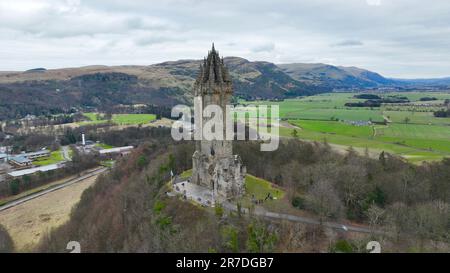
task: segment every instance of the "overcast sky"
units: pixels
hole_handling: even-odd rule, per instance
[[[37,67],[54,68],[71,67],[100,64],[109,65],[139,64],[144,65],[170,60],[203,58],[214,41],[219,52],[225,56],[238,56],[251,60],[262,60],[278,63],[304,62],[311,63],[321,62],[336,65],[357,66],[378,72],[387,77],[416,78],[450,76],[450,0],[309,0],[221,0],[171,0],[165,1],[141,0],[0,0],[0,70],[24,70]]]

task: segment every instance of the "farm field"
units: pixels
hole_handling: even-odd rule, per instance
[[[83,192],[95,183],[97,176],[93,176],[82,181],[31,200],[0,212],[0,220],[11,236],[15,246],[19,252],[27,252],[37,245],[39,241],[53,229],[63,224],[68,220],[73,207],[78,203]]]
[[[296,99],[290,99],[282,101],[263,101],[241,102],[245,104],[278,104],[280,108],[280,118],[287,121],[291,124],[298,127],[297,136],[301,139],[323,142],[357,148],[367,148],[372,152],[378,153],[384,151],[400,155],[412,162],[418,162],[432,160],[439,160],[445,157],[450,157],[450,118],[435,118],[432,111],[442,109],[445,98],[450,100],[450,93],[440,92],[397,92],[380,94],[383,96],[398,96],[407,97],[411,102],[404,105],[400,104],[384,104],[380,107],[347,107],[344,103],[361,101],[365,99],[354,99],[355,93],[330,93]],[[291,137],[293,128],[280,127],[280,136]],[[430,101],[419,101],[424,97],[434,97],[438,100]],[[363,123],[359,126],[352,124],[352,122]],[[368,125],[367,120],[374,123]]]
[[[135,125],[148,123],[156,119],[156,115],[152,114],[113,114],[112,117],[111,121],[115,124],[122,125]],[[82,114],[90,120],[88,121],[80,122],[81,125],[105,123],[109,121],[103,119],[99,119],[99,113],[96,113],[90,112],[88,113],[87,113]]]

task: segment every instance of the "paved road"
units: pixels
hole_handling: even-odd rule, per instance
[[[253,214],[259,216],[267,218],[286,220],[307,224],[320,225],[320,221],[316,219],[312,218],[293,215],[287,214],[277,213],[266,211],[265,209],[258,207],[253,212]],[[375,231],[365,227],[361,227],[352,225],[348,225],[340,223],[328,222],[322,222],[322,226],[342,231],[347,231],[363,233],[373,233],[382,234],[385,232],[379,231]],[[233,211],[237,211],[237,206],[228,202],[223,202],[223,208]],[[242,209],[244,213],[248,213],[248,209]]]
[[[71,185],[82,181],[86,179],[104,172],[109,169],[105,167],[104,167],[89,172],[79,177],[74,178],[67,181],[62,184],[57,185],[49,188],[45,190],[32,194],[26,196],[15,200],[5,204],[6,205],[0,206],[0,211],[2,211],[18,205],[46,194],[57,190]]]

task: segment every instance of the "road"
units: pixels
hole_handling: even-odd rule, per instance
[[[88,178],[99,174],[104,172],[108,170],[108,168],[104,167],[89,172],[79,177],[74,178],[69,180],[68,181],[61,184],[57,185],[36,193],[31,194],[26,196],[7,203],[5,205],[1,206],[0,207],[0,211],[4,211],[5,210],[13,207],[36,198],[49,193],[63,188],[84,180]]]
[[[319,225],[321,224],[319,220],[312,218],[286,214],[270,212],[258,206],[252,213],[255,215],[262,217],[276,219],[285,220],[307,224]],[[354,225],[349,225],[340,223],[328,222],[323,222],[322,226],[333,229],[342,231],[346,231],[362,233],[369,233],[384,234],[384,232],[375,230],[375,231],[369,228],[356,226]],[[223,206],[226,210],[237,211],[237,206],[228,202],[224,202]],[[248,213],[248,209],[242,209],[243,213]]]
[[[65,161],[71,161],[71,158],[69,152],[70,147],[68,146],[62,146],[62,154]]]

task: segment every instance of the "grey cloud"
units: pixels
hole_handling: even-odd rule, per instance
[[[346,40],[333,44],[332,45],[332,46],[341,47],[355,46],[359,46],[363,45],[363,42],[358,40]]]
[[[154,63],[159,61],[203,57],[213,40],[221,53],[257,60],[291,62],[299,62],[306,59],[316,61],[328,60],[338,65],[357,66],[373,70],[390,77],[450,76],[450,32],[448,25],[450,18],[450,2],[446,0],[435,0],[432,5],[422,0],[379,1],[380,5],[371,5],[365,0],[250,0],[244,1],[170,0],[166,1],[146,0],[123,1],[115,0],[64,1],[60,0],[1,0],[0,5],[0,34],[2,38],[0,45],[0,70],[22,69],[39,66],[54,67],[64,67],[90,63],[115,64],[120,63],[125,64]],[[104,51],[99,50],[106,45],[115,45]]]
[[[136,45],[141,46],[145,46],[158,44],[170,42],[179,42],[183,41],[183,39],[175,37],[166,36],[162,36],[149,34],[147,35],[143,35],[145,36],[135,39],[135,41]]]
[[[262,52],[272,52],[275,48],[275,44],[271,43],[269,43],[265,44],[259,45],[253,48],[252,47],[252,51],[257,53]]]

